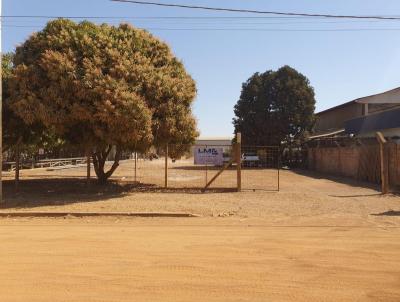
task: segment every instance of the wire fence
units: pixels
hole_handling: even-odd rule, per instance
[[[134,153],[132,165],[134,169],[133,174],[133,180],[143,184],[149,184],[161,187],[178,188],[204,188],[211,179],[226,165],[232,160],[233,149],[231,145],[209,145],[181,146],[168,145],[168,154],[170,156],[166,159],[167,150],[162,148],[158,153],[144,154],[140,154]],[[236,168],[230,167],[215,180],[213,187],[219,188],[232,189],[236,188]],[[177,148],[187,150],[184,154],[174,159]],[[213,158],[217,156],[217,161]]]
[[[236,149],[234,145],[196,145],[185,149],[189,150],[185,155],[178,159],[165,159],[166,151],[159,154],[146,155],[138,154],[133,154],[134,181],[144,184],[151,184],[156,186],[174,188],[205,188],[211,180],[216,179],[210,184],[210,188],[236,189],[238,185],[237,173],[238,173]],[[242,146],[240,156],[241,160],[242,190],[279,190],[280,164],[280,151],[279,147],[264,146]],[[174,150],[175,146],[169,145],[169,151]],[[203,159],[196,158],[205,153],[206,154]],[[217,154],[218,159],[216,161],[213,152]],[[220,173],[223,168],[224,172]]]
[[[170,145],[159,148],[153,148],[145,153],[126,153],[118,168],[112,176],[110,180],[134,183],[141,187],[189,189],[201,190],[206,188],[213,189],[235,190],[239,188],[239,181],[243,190],[269,190],[274,191],[279,190],[280,151],[278,147],[262,146],[242,146],[238,155],[238,145],[203,145],[197,144],[193,146],[189,145]],[[20,174],[21,179],[30,179],[43,178],[48,179],[55,178],[60,179],[85,178],[87,174],[86,163],[86,158],[54,159],[47,166],[47,159],[43,161],[46,165],[38,165],[37,161],[35,167],[40,169],[23,169]],[[111,167],[113,160],[112,155],[105,166],[106,170]],[[94,182],[95,173],[92,165],[90,174]],[[13,177],[13,172],[11,171],[6,174],[8,178]],[[240,159],[240,170],[237,164]]]
[[[242,190],[258,190],[279,191],[280,187],[280,175],[281,155],[280,148],[276,146],[248,146],[246,145],[241,147],[242,182]]]

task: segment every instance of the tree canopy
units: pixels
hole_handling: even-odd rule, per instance
[[[3,136],[3,152],[14,148],[18,145],[26,147],[36,145],[38,146],[46,144],[49,140],[49,135],[45,135],[43,126],[40,122],[35,122],[30,125],[27,125],[22,118],[15,114],[12,109],[12,105],[10,97],[10,89],[12,74],[13,76],[14,66],[13,62],[14,54],[12,53],[6,53],[2,55],[2,85],[3,107],[2,114]]]
[[[311,131],[314,125],[314,120],[315,102],[314,91],[306,77],[289,66],[285,66],[276,71],[269,70],[264,73],[256,73],[243,84],[240,98],[234,108],[235,118],[232,120],[235,128],[235,133],[242,132],[242,140],[244,144],[261,145],[280,145],[281,143],[300,139],[310,131]]]
[[[81,145],[86,151],[90,150],[94,163],[96,173],[100,181],[105,181],[118,167],[119,156],[123,150],[145,151],[152,145],[157,147],[167,143],[180,145],[191,144],[197,135],[196,123],[192,113],[191,106],[196,94],[195,82],[187,73],[183,65],[172,53],[169,47],[146,31],[137,29],[127,24],[123,24],[117,27],[105,24],[97,25],[87,21],[78,23],[65,19],[58,19],[48,23],[44,29],[30,37],[27,41],[16,49],[12,99],[14,112],[30,124],[39,121],[48,127],[53,127],[56,134],[72,144]],[[109,172],[104,172],[104,164],[112,145],[117,147],[117,157]]]
[[[18,140],[15,129],[15,123],[16,117],[10,109],[9,102],[9,80],[11,76],[13,68],[13,62],[12,64],[13,57],[13,53],[2,54],[2,92],[3,100],[2,117],[3,141],[4,147],[4,151],[7,151],[14,143],[15,145]]]

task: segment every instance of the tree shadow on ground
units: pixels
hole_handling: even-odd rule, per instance
[[[370,215],[377,216],[400,216],[400,211],[398,211],[390,210],[385,212],[372,214]]]
[[[308,170],[296,169],[291,170],[291,171],[297,174],[320,180],[320,179],[324,179],[351,186],[353,187],[366,188],[371,189],[377,191],[381,190],[380,189],[379,185],[377,184],[357,180],[347,177],[331,175]],[[362,197],[358,195],[349,196],[339,195],[338,195],[332,195],[332,197]],[[361,195],[363,196],[367,196],[380,195],[380,193],[371,193],[373,194]]]
[[[0,209],[18,208],[22,209],[46,206],[61,206],[74,203],[103,201],[124,196],[131,193],[179,193],[190,194],[225,193],[234,192],[234,189],[217,188],[208,190],[204,193],[201,188],[163,188],[150,184],[144,184],[136,182],[110,180],[106,185],[99,185],[94,180],[88,188],[85,178],[58,178],[56,179],[31,179],[21,180],[17,191],[14,181],[10,180],[3,181],[3,191],[5,203],[0,204]]]
[[[344,198],[361,197],[366,197],[381,196],[384,194],[380,193],[373,193],[371,194],[362,194],[346,195],[328,195],[331,197]]]

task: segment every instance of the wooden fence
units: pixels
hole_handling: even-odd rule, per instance
[[[380,156],[378,143],[370,145],[364,145],[340,147],[313,147],[308,149],[308,166],[310,170],[314,170],[323,173],[340,176],[350,177],[361,181],[365,181],[373,183],[380,183],[381,179],[380,168]],[[400,189],[400,145],[391,142],[387,144],[388,151],[389,182],[392,188]]]

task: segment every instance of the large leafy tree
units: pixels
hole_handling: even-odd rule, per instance
[[[13,53],[7,53],[2,55],[2,74],[3,108],[2,113],[3,135],[3,152],[10,150],[17,151],[16,149],[26,148],[34,145],[39,146],[47,144],[50,142],[48,133],[45,133],[45,128],[41,123],[35,122],[29,125],[25,123],[23,119],[14,113],[12,106],[10,95],[11,90],[10,90],[12,75],[13,75],[14,67],[13,61],[14,55]]]
[[[12,59],[14,58],[12,53],[2,54],[2,89],[3,103],[2,114],[3,144],[3,151],[7,151],[11,147],[16,144],[19,139],[19,135],[16,135],[15,126],[19,123],[15,123],[17,118],[10,109],[9,102],[9,80],[11,76],[13,68]],[[19,119],[20,122],[23,121]]]
[[[242,139],[244,144],[259,145],[279,145],[283,142],[292,142],[302,138],[313,128],[315,117],[314,119],[315,104],[314,91],[306,77],[289,66],[285,66],[276,71],[267,71],[264,73],[256,73],[243,84],[240,98],[234,108],[235,118],[232,120],[235,128],[235,133],[242,132]]]
[[[125,150],[145,151],[152,145],[157,147],[167,143],[179,145],[192,144],[197,135],[196,123],[190,108],[196,94],[195,82],[186,72],[182,63],[174,57],[169,47],[146,31],[124,24],[117,27],[104,24],[98,25],[85,21],[78,24],[66,19],[58,19],[48,23],[44,30],[32,36],[16,50],[14,92],[12,97],[16,113],[28,123],[32,123],[38,120],[47,126],[55,129],[55,133],[70,143],[79,145],[92,155],[96,174],[100,182],[105,182],[112,174],[118,166],[121,152]],[[115,160],[109,171],[105,171],[105,162],[113,146],[117,146]]]

